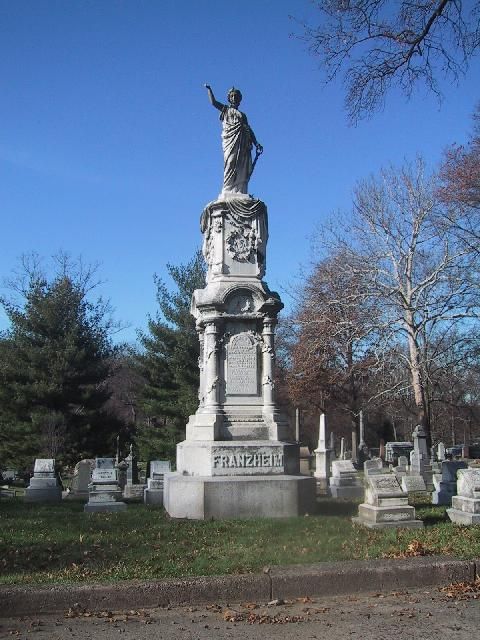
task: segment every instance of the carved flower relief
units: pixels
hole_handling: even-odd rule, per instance
[[[256,248],[257,243],[256,240],[256,234],[254,229],[250,227],[245,227],[242,229],[234,230],[227,236],[226,243],[227,253],[235,260],[242,262],[246,262],[249,260],[252,253]]]

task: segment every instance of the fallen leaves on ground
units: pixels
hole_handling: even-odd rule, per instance
[[[249,612],[242,612],[231,609],[226,609],[223,613],[223,619],[227,622],[245,622],[248,624],[283,624],[305,622],[305,616],[291,615],[284,615],[278,614],[272,615]]]
[[[387,558],[399,558],[416,557],[430,555],[434,555],[435,552],[419,540],[414,539],[409,543],[404,551],[396,551],[388,553],[382,555],[382,557]]]
[[[480,578],[475,579],[477,580],[454,583],[439,589],[441,593],[443,593],[447,599],[463,600],[474,599],[480,599]]]
[[[77,604],[73,604],[64,615],[65,618],[76,618],[80,617],[87,618],[92,617],[105,619],[109,622],[127,622],[133,619],[144,619],[145,621],[150,617],[149,613],[142,609],[138,610],[130,610],[126,612],[121,612],[115,613],[109,610],[97,611],[91,611],[86,608],[81,607]]]

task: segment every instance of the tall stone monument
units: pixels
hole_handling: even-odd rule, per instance
[[[330,467],[331,463],[330,459],[332,451],[326,445],[326,417],[324,413],[320,414],[319,429],[319,434],[318,445],[315,451],[316,465],[314,475],[315,481],[316,479],[317,492],[323,494],[328,494],[328,480],[331,474],[331,470]]]
[[[177,472],[165,475],[164,502],[167,512],[173,517],[198,519],[240,517],[285,517],[303,514],[312,510],[315,497],[315,479],[299,475],[299,444],[288,441],[288,423],[276,407],[274,393],[274,331],[278,314],[283,305],[277,293],[271,291],[262,279],[265,273],[268,232],[267,208],[264,202],[247,194],[248,181],[262,148],[256,140],[245,115],[238,110],[242,94],[235,88],[228,93],[229,106],[216,101],[211,88],[207,86],[210,103],[219,110],[223,126],[224,178],[222,191],[217,199],[205,206],[200,223],[203,239],[203,251],[208,268],[206,288],[194,292],[190,310],[195,318],[200,344],[200,372],[199,407],[186,426],[186,439],[177,446]],[[255,144],[257,157],[252,162],[251,149]]]

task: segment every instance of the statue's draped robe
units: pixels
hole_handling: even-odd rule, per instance
[[[222,138],[222,143],[224,155],[224,173],[223,192],[238,193],[247,193],[248,183],[252,168],[252,160],[251,156],[252,142],[251,132],[246,115],[234,107],[224,106],[220,115],[220,119],[223,125]]]

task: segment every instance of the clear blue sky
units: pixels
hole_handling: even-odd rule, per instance
[[[479,59],[459,86],[447,86],[441,109],[433,96],[420,92],[408,103],[398,94],[389,94],[385,111],[352,129],[346,121],[341,84],[323,87],[317,61],[306,52],[304,43],[289,34],[301,31],[289,14],[301,20],[317,14],[309,0],[246,0],[234,3],[213,0],[0,0],[0,198],[1,226],[0,279],[8,277],[20,254],[35,251],[47,258],[62,249],[91,262],[101,261],[102,293],[111,298],[118,319],[130,325],[117,339],[135,341],[135,329],[145,327],[148,314],[157,311],[152,274],[166,275],[165,264],[187,262],[201,242],[198,219],[205,204],[217,197],[221,187],[222,161],[218,113],[209,105],[203,83],[210,83],[220,101],[232,83],[243,91],[242,107],[264,149],[249,190],[268,204],[270,229],[266,279],[272,289],[281,290],[310,258],[310,234],[333,210],[349,207],[354,182],[390,162],[399,163],[420,151],[434,165],[447,144],[464,141],[471,127],[470,116],[479,97]],[[7,327],[6,317],[0,314],[0,329]]]

